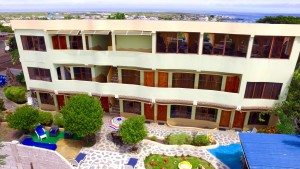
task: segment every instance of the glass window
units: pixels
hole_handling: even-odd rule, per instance
[[[196,112],[195,119],[198,120],[204,120],[216,122],[216,121],[218,110],[213,108],[198,107],[196,108]]]
[[[133,84],[140,85],[140,71],[134,70],[132,70],[122,69],[122,83],[125,84]]]
[[[184,118],[191,119],[191,117],[192,107],[190,106],[173,105],[171,105],[171,106],[171,113],[170,117],[173,118]]]
[[[199,83],[198,88],[201,89],[212,90],[216,90],[220,91],[221,90],[222,80],[222,76],[216,75],[200,74],[199,77]]]
[[[282,85],[282,83],[278,83],[262,82],[247,82],[247,84],[244,98],[256,98],[273,99],[278,100],[281,91]]]
[[[33,67],[28,67],[28,71],[30,79],[33,80],[40,80],[52,82],[51,76],[50,69],[37,68]]]
[[[41,103],[44,104],[54,105],[54,101],[52,96],[48,93],[39,93],[40,97]]]
[[[193,73],[173,73],[172,86],[172,87],[177,88],[192,88],[192,89],[194,88],[195,74]]]
[[[46,47],[45,43],[44,38],[43,36],[25,36],[21,35],[21,39],[23,48],[23,50],[29,50],[42,51],[46,51]]]
[[[82,36],[69,36],[70,45],[70,49],[81,49],[82,51],[83,47],[82,40]]]
[[[132,113],[136,114],[141,115],[141,103],[139,102],[133,101],[129,101],[123,100],[123,111],[127,113]]]
[[[91,68],[87,67],[89,68],[83,67],[74,67],[74,72],[75,80],[81,80],[88,81],[92,81]],[[67,68],[67,72],[68,74],[68,70]]]
[[[250,112],[250,114],[248,124],[251,125],[268,125],[270,117],[270,115],[266,113],[261,114],[261,112]]]

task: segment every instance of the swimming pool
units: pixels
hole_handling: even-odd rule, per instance
[[[240,144],[229,144],[231,145],[223,146],[219,146],[218,148],[214,149],[209,149],[208,151],[225,164],[232,169],[242,169],[242,164],[241,160],[240,160],[243,155],[242,149]]]

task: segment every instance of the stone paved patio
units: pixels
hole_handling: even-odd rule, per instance
[[[84,148],[80,151],[88,154],[86,160],[81,164],[80,168],[85,169],[96,169],[100,168],[107,169],[115,169],[122,168],[123,164],[127,163],[130,157],[135,157],[139,159],[138,164],[139,169],[144,169],[144,159],[150,154],[163,154],[171,156],[178,155],[189,155],[193,156],[200,157],[208,161],[217,168],[225,169],[229,168],[212,155],[205,149],[198,147],[193,148],[181,146],[176,148],[172,147],[174,146],[163,145],[146,140],[142,141],[138,146],[140,148],[138,153],[130,153],[129,149],[131,146],[127,145],[119,146],[115,146],[109,133],[114,130],[110,128],[108,123],[111,118],[110,116],[105,116],[103,119],[104,123],[101,130],[97,135],[97,143],[92,147],[88,148]],[[217,130],[195,129],[191,129],[175,128],[169,127],[165,125],[159,125],[155,123],[150,124],[146,124],[150,135],[154,135],[159,137],[163,137],[171,133],[178,133],[185,132],[192,135],[199,134],[212,134],[217,141],[218,141],[220,145],[226,145],[239,142],[238,136],[235,131],[221,131]]]

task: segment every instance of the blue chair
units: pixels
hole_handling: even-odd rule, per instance
[[[69,160],[72,166],[76,167],[80,166],[80,165],[85,159],[87,155],[88,154],[80,153],[79,153],[75,159],[71,159]]]
[[[136,167],[136,163],[137,165],[138,159],[136,158],[130,158],[127,164],[125,164],[125,169],[135,169]]]
[[[37,134],[38,138],[42,140],[43,138],[47,138],[46,132],[45,131],[42,127],[40,123],[36,128],[35,126],[35,133]]]

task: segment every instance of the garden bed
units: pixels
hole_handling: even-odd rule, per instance
[[[13,129],[8,127],[6,122],[0,122],[0,138],[4,140],[2,141],[9,142],[13,140],[17,140],[21,137],[22,133],[17,130]]]
[[[144,164],[146,169],[178,169],[178,164],[183,161],[188,161],[191,165],[192,163],[192,169],[195,169],[203,167],[206,169],[214,169],[214,167],[208,162],[200,158],[195,157],[191,156],[168,156],[156,154],[152,154],[145,158]]]

